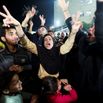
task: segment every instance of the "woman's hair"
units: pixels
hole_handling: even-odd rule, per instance
[[[56,77],[48,76],[45,77],[41,80],[43,80],[42,83],[42,88],[43,94],[52,94],[56,93],[56,92],[58,88],[58,81]]]

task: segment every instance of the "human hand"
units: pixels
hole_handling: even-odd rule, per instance
[[[72,31],[73,31],[77,32],[80,28],[82,24],[82,22],[80,20],[80,12],[77,12],[77,14],[72,16]]]
[[[31,19],[29,18],[34,18],[32,17],[36,14],[36,10],[35,7],[32,6],[31,10],[28,10],[27,15],[26,13],[26,18]]]
[[[3,8],[6,13],[4,13],[0,12],[0,15],[5,18],[3,20],[4,26],[6,26],[10,27],[10,25],[16,25],[14,26],[20,25],[19,21],[16,20],[10,13],[6,7],[6,6],[3,5]]]
[[[31,20],[30,19],[29,24],[32,28],[33,26],[33,21]]]
[[[66,79],[60,79],[60,82],[65,85],[68,84],[68,80]]]
[[[69,6],[69,1],[67,2],[64,0],[58,0],[59,6],[61,7],[62,11],[68,10]]]
[[[39,17],[41,21],[41,25],[44,26],[46,22],[46,18],[45,20],[44,15],[39,15]]]
[[[12,65],[9,69],[10,71],[14,71],[18,73],[22,72],[23,70],[22,66],[18,65]]]
[[[72,89],[72,88],[70,84],[66,84],[68,85],[64,85],[64,89],[67,91],[73,90]]]

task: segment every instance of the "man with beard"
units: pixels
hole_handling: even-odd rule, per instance
[[[32,73],[31,57],[31,53],[29,52],[19,44],[19,37],[18,39],[17,33],[15,27],[11,25],[10,27],[4,26],[2,28],[1,39],[5,45],[5,49],[0,52],[0,74],[2,74],[4,72],[10,71],[14,71],[18,73],[20,77],[20,80],[22,80],[23,90],[25,92],[27,92],[31,93],[32,90],[30,88],[28,84],[32,85],[31,84],[31,78],[30,80]]]

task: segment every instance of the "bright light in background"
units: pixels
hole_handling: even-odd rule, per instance
[[[54,24],[55,27],[61,26],[60,20],[56,20]]]
[[[56,27],[64,25],[64,16],[62,11],[59,5],[58,4],[58,0],[55,0],[54,3],[54,26]]]
[[[50,26],[50,30],[54,29],[55,28],[52,24],[52,26]]]
[[[86,22],[86,23],[90,23],[93,17],[94,17],[94,13],[96,9],[96,0],[66,0],[68,2],[69,1],[69,5],[70,5],[68,9],[69,9],[71,15],[76,14],[78,10],[79,12],[80,10],[81,14],[80,20]],[[54,3],[54,26],[57,26],[55,25],[59,26],[58,25],[61,26],[64,25],[65,22],[63,13],[61,9],[58,4],[58,0],[55,0]],[[60,21],[60,25],[59,24],[57,20],[59,19]]]
[[[93,3],[93,0],[81,0],[80,2],[82,3],[91,4]]]

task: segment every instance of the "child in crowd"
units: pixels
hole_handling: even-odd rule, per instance
[[[41,98],[42,101],[45,100],[45,103],[47,102],[48,103],[67,103],[76,102],[78,97],[77,94],[77,93],[74,88],[71,87],[73,86],[69,85],[71,84],[65,83],[55,77],[47,76],[43,78],[43,82],[42,93],[42,97],[41,95],[42,99]],[[65,91],[66,92],[62,92],[62,87]]]
[[[0,87],[0,103],[23,103],[23,99],[20,93],[20,92],[22,89],[22,83],[19,78],[18,74],[13,71],[9,71],[11,72],[5,72],[1,74],[0,75],[0,82],[1,80]]]

